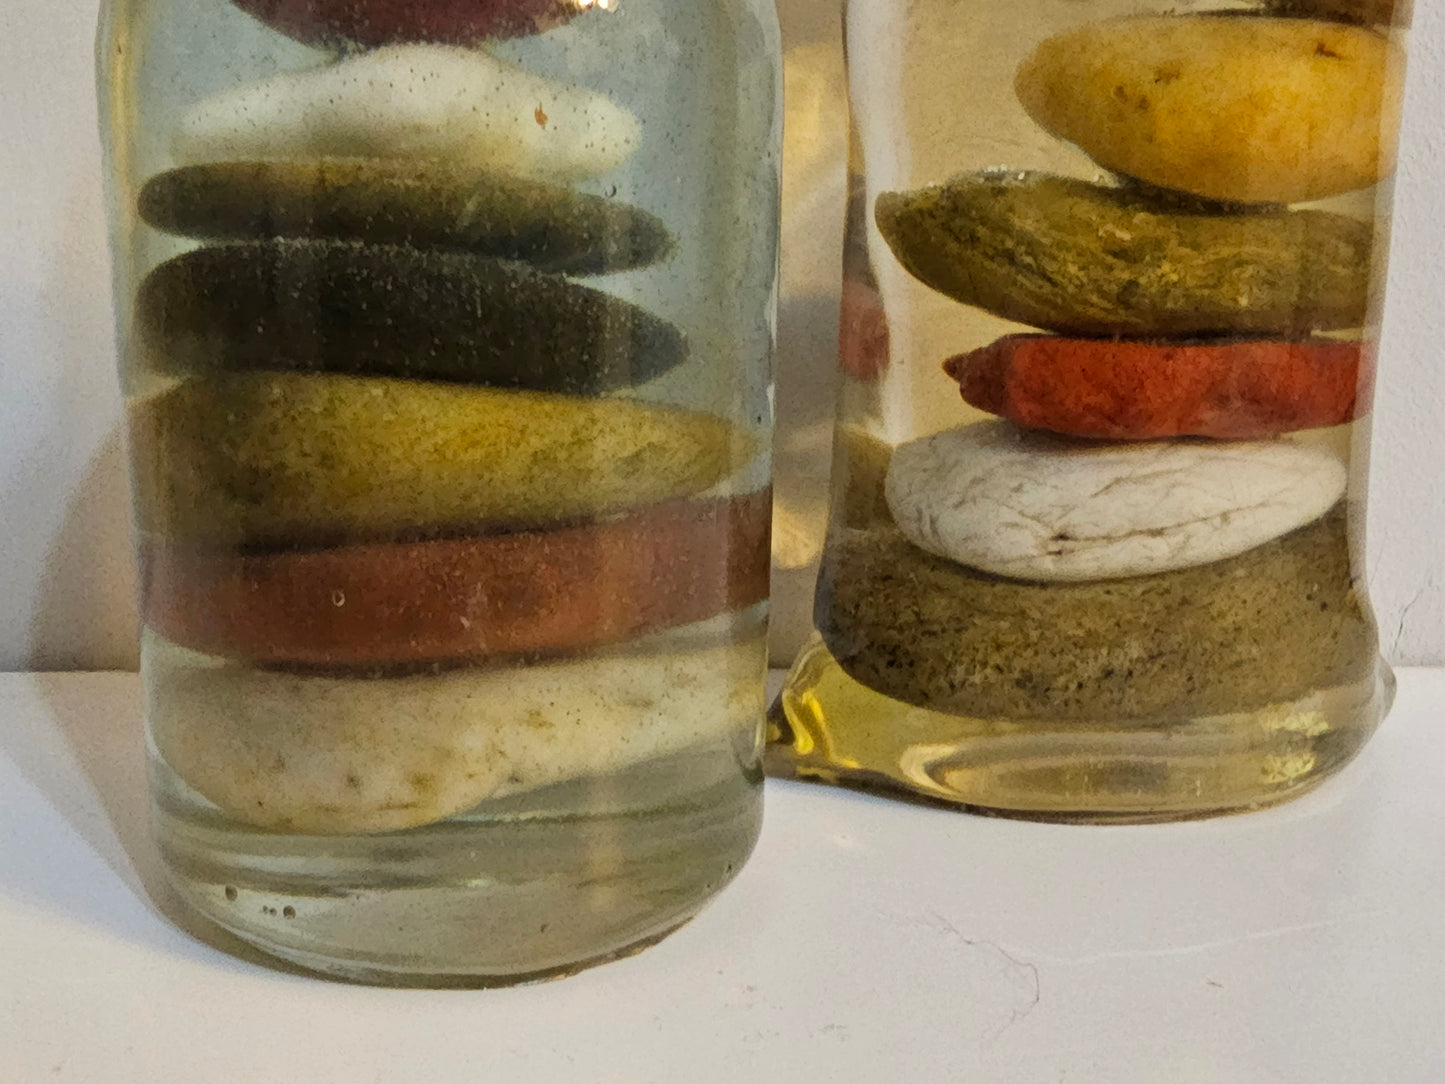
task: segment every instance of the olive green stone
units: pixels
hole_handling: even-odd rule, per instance
[[[1368,675],[1377,651],[1375,634],[1352,581],[1343,509],[1339,506],[1324,518],[1243,555],[1201,567],[1145,577],[1080,584],[1034,584],[995,578],[932,556],[912,545],[893,527],[841,531],[831,540],[822,569],[814,617],[830,651],[849,675],[886,696],[919,706],[982,718],[1076,720],[1164,720],[1248,710],[1305,696],[1318,688],[1348,683]]]
[[[941,186],[879,195],[876,205],[876,223],[895,256],[910,273],[933,289],[1017,323],[1083,336],[1303,335],[1311,331],[1361,326],[1366,316],[1373,231],[1368,223],[1338,214],[1271,208],[1242,213],[1186,199],[1163,202],[1138,189],[1113,188],[1048,174],[990,171],[960,176]]]
[[[833,508],[833,519],[839,524],[850,527],[869,526],[878,523],[891,524],[893,520],[886,501],[886,478],[893,451],[890,445],[860,428],[840,423],[835,429],[831,477],[834,492],[838,495]]]
[[[1367,24],[1392,24],[1409,27],[1412,19],[1413,0],[1265,0],[1264,8],[1269,14],[1294,17],[1336,19]]]
[[[695,493],[712,486],[756,454],[756,441],[719,417],[617,398],[595,399],[414,381],[329,375],[245,373],[188,381],[131,406],[130,441],[138,524],[146,532],[213,545],[306,543],[325,544],[356,539],[403,539],[589,519]]]
[[[163,373],[186,374],[241,370],[336,372],[382,375],[589,394],[635,385],[673,368],[687,356],[684,338],[675,327],[614,296],[525,265],[457,252],[320,240],[273,240],[201,247],[160,265],[143,283],[137,297],[137,317],[148,364]]]
[[[138,208],[145,221],[165,231],[211,240],[287,238],[329,238],[467,250],[483,255],[526,262],[542,270],[582,275],[641,267],[666,257],[673,243],[662,221],[636,207],[539,181],[482,172],[437,162],[412,163],[371,159],[318,159],[307,161],[231,161],[181,167],[152,178],[141,191]]]

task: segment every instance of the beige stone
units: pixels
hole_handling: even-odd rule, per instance
[[[328,156],[437,159],[536,178],[568,181],[599,175],[622,163],[640,144],[640,123],[629,110],[592,91],[546,79],[478,50],[444,45],[403,45],[384,48],[227,90],[197,103],[182,115],[173,143],[174,154],[184,164],[256,158],[305,159]]]
[[[735,740],[741,749],[758,740],[763,714],[765,646],[760,632],[735,645],[645,654],[618,654],[540,665],[382,678],[316,676],[225,665],[162,642],[154,645],[149,693],[153,739],[163,759],[183,780],[233,818],[264,828],[307,833],[365,833],[398,830],[435,822],[490,799],[588,775],[602,775],[702,744]]]

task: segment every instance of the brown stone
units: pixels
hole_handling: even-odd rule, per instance
[[[350,44],[373,47],[401,42],[428,42],[467,44],[488,38],[507,38],[537,33],[561,25],[587,7],[562,0],[234,0],[236,6],[285,34],[309,44],[327,45]]]
[[[1354,585],[1344,505],[1306,527],[1226,561],[1155,575],[1092,583],[1036,584],[991,577],[923,552],[893,527],[836,531],[824,555],[814,618],[830,651],[848,675],[886,696],[926,708],[974,717],[1027,720],[1180,721],[1196,716],[1255,710],[1365,678],[1375,664],[1377,647],[1374,625]]]
[[[762,601],[768,592],[770,489],[744,496],[664,503],[625,517],[591,524],[473,538],[368,545],[268,554],[215,554],[148,539],[142,546],[142,613],[150,629],[191,650],[263,663],[356,667],[582,651],[707,618]]]
[[[1011,334],[980,350],[952,357],[943,364],[946,372],[959,382],[963,399],[977,408],[1027,426],[1079,437],[1127,440],[1193,436],[1250,440],[1297,430],[1343,424],[1355,418],[1361,343],[1328,340],[1227,342],[1170,344]]]

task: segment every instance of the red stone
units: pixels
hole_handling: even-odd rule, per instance
[[[1360,373],[1361,343],[1326,340],[1165,343],[1080,339],[1038,335],[1014,335],[944,362],[944,370],[959,382],[963,399],[977,408],[1030,427],[1086,438],[1139,439],[1197,436],[1231,439],[1262,438],[1296,430],[1344,424],[1356,417],[1356,399]]]
[[[697,621],[762,601],[768,593],[771,491],[746,496],[664,503],[618,519],[569,527],[460,539],[361,545],[274,554],[201,553],[153,538],[142,544],[141,609],[146,624],[161,636],[198,651],[264,663],[330,666],[371,666],[570,652],[621,642],[649,632]]]
[[[841,294],[839,340],[839,361],[841,369],[854,380],[869,383],[878,381],[889,365],[890,334],[887,318],[879,292],[872,285],[845,278]]]
[[[541,32],[559,26],[592,5],[580,0],[233,0],[238,7],[285,34],[306,43],[324,45],[352,44],[370,48],[391,44],[425,42],[466,45],[488,38],[510,38]]]

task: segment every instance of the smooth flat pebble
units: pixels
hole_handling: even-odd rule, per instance
[[[141,612],[147,626],[174,643],[205,653],[269,664],[344,666],[421,663],[588,650],[759,603],[768,595],[770,489],[744,496],[667,502],[602,522],[479,537],[347,546],[258,554],[196,552],[155,539],[141,540]]]
[[[1366,29],[1317,19],[1230,17],[1205,14],[1131,17],[1093,22],[1045,40],[1017,71],[1016,92],[1028,114],[1051,134],[1075,144],[1102,166],[1158,186],[1223,201],[1290,203],[1324,198],[1372,185],[1393,171],[1403,76],[1403,56],[1384,36]]]
[[[624,107],[592,91],[543,78],[482,51],[443,45],[404,45],[383,48],[221,92],[196,104],[182,115],[172,145],[174,156],[182,164],[263,158],[307,160],[329,156],[434,159],[546,180],[573,181],[600,175],[622,163],[637,149],[641,131],[636,117]]]
[[[1378,658],[1374,627],[1352,582],[1344,510],[1342,506],[1305,527],[1227,561],[1160,575],[1088,584],[1035,584],[996,578],[924,553],[889,526],[836,534],[825,553],[814,617],[831,652],[850,676],[879,692],[909,704],[981,718],[1098,721],[1138,720],[1141,725],[1182,724],[1193,716],[1255,710],[1369,677]]]
[[[1010,578],[1056,582],[1076,582],[1154,574],[1219,561],[1252,549],[1318,518],[1342,496],[1348,478],[1344,464],[1329,450],[1282,441],[1227,442],[1177,441],[1118,443],[1079,441],[1017,427],[1005,421],[989,421],[945,431],[897,446],[886,479],[886,498],[896,524],[906,537],[928,552],[983,571]]]
[[[590,395],[636,385],[672,369],[687,357],[687,343],[678,328],[611,294],[520,264],[467,253],[322,240],[274,240],[230,243],[191,250],[160,265],[141,284],[135,305],[145,364],[161,374],[185,375],[241,370],[340,372],[450,381]]]
[[[1265,0],[1264,7],[1266,12],[1282,16],[1330,18],[1366,24],[1409,26],[1413,16],[1413,0]]]
[[[756,634],[739,643],[698,649],[603,655],[575,661],[386,678],[339,677],[248,669],[158,643],[149,692],[153,741],[167,764],[189,785],[238,821],[280,831],[327,834],[394,831],[437,822],[485,801],[563,781],[613,772],[699,745],[732,742],[742,751],[759,742],[764,709],[765,641]]]
[[[236,6],[291,37],[309,44],[326,46],[355,45],[371,48],[402,42],[431,42],[469,44],[489,38],[507,38],[539,33],[563,24],[592,6],[575,0],[233,0]]]
[[[962,175],[940,186],[878,195],[875,212],[878,227],[895,256],[914,277],[943,294],[1019,323],[1080,336],[1177,337],[1223,333],[1294,337],[1318,329],[1354,328],[1366,322],[1373,230],[1365,221],[1326,212],[1272,210],[1261,213],[1231,213],[1162,204],[1133,189],[1110,187],[1043,173],[987,171]]]
[[[1332,340],[1284,341],[1261,340],[1167,343],[1014,335],[944,362],[945,372],[959,382],[962,398],[974,407],[1029,427],[1078,437],[1131,440],[1191,436],[1227,439],[1257,439],[1303,429],[1340,425],[1355,418],[1362,343]]]
[[[129,415],[138,527],[156,534],[208,545],[316,543],[432,537],[484,528],[521,527],[616,513],[703,491],[752,458],[758,442],[745,432],[712,415],[619,399],[593,399],[387,379],[285,374],[238,374],[184,383],[133,404]]]
[[[520,260],[541,270],[573,274],[594,274],[642,267],[667,257],[674,242],[661,220],[636,207],[544,182],[436,162],[333,158],[298,161],[244,161],[205,163],[167,171],[149,180],[140,192],[139,211],[147,223],[169,232],[211,240],[325,238],[465,250],[502,259]]]

